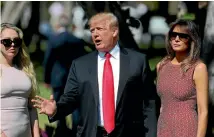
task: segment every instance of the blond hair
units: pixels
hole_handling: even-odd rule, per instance
[[[33,98],[36,94],[37,91],[38,93],[38,88],[36,79],[36,75],[34,69],[33,64],[30,59],[29,53],[27,52],[27,48],[24,43],[23,38],[23,34],[22,30],[12,24],[6,23],[2,23],[1,26],[1,32],[5,29],[11,29],[15,30],[18,34],[19,38],[23,39],[22,40],[22,44],[17,55],[15,56],[13,60],[13,64],[17,66],[21,71],[25,72],[25,73],[30,79],[32,84],[31,89],[30,98]]]
[[[99,13],[91,17],[91,19],[89,21],[89,27],[93,22],[97,21],[97,22],[105,20],[106,22],[107,24],[108,22],[109,27],[114,28],[118,28],[119,26],[117,17],[113,14],[108,12],[103,12]]]

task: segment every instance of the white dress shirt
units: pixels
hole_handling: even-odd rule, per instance
[[[112,66],[114,81],[114,95],[115,109],[116,111],[116,102],[118,90],[119,78],[120,62],[120,49],[118,43],[109,53],[111,54],[110,61]],[[99,113],[98,122],[98,126],[104,126],[103,115],[102,98],[102,85],[103,77],[103,73],[105,58],[105,52],[99,52],[98,55],[98,77],[99,93],[99,102],[98,115]]]

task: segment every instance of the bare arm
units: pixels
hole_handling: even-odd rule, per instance
[[[32,104],[29,99],[28,109],[29,111],[30,120],[31,124],[32,136],[35,137],[40,137],[39,124],[38,120],[38,116],[36,108],[34,108],[33,109]]]
[[[195,69],[193,78],[196,86],[197,96],[198,115],[198,126],[197,137],[205,137],[206,133],[208,118],[208,74],[206,66],[204,63],[199,63],[196,67]]]
[[[160,66],[160,62],[158,62],[156,66],[157,74],[158,74]]]

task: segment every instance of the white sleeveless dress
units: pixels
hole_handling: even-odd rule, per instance
[[[30,120],[28,108],[28,98],[30,94],[31,84],[31,82],[29,78],[24,72],[19,70],[15,67],[8,67],[1,64],[0,65],[1,72],[0,79],[1,85],[0,91],[1,95],[1,108],[0,106],[1,114],[1,130],[5,133],[7,137],[32,137],[31,132]]]

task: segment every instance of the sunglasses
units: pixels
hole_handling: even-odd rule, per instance
[[[22,39],[19,38],[15,38],[12,40],[8,38],[9,39],[2,39],[1,42],[5,47],[11,47],[12,43],[14,43],[14,47],[18,48],[21,47],[22,43]]]
[[[169,39],[171,40],[175,40],[177,36],[178,36],[181,41],[186,42],[190,39],[190,36],[189,35],[184,33],[170,32],[169,35]]]

